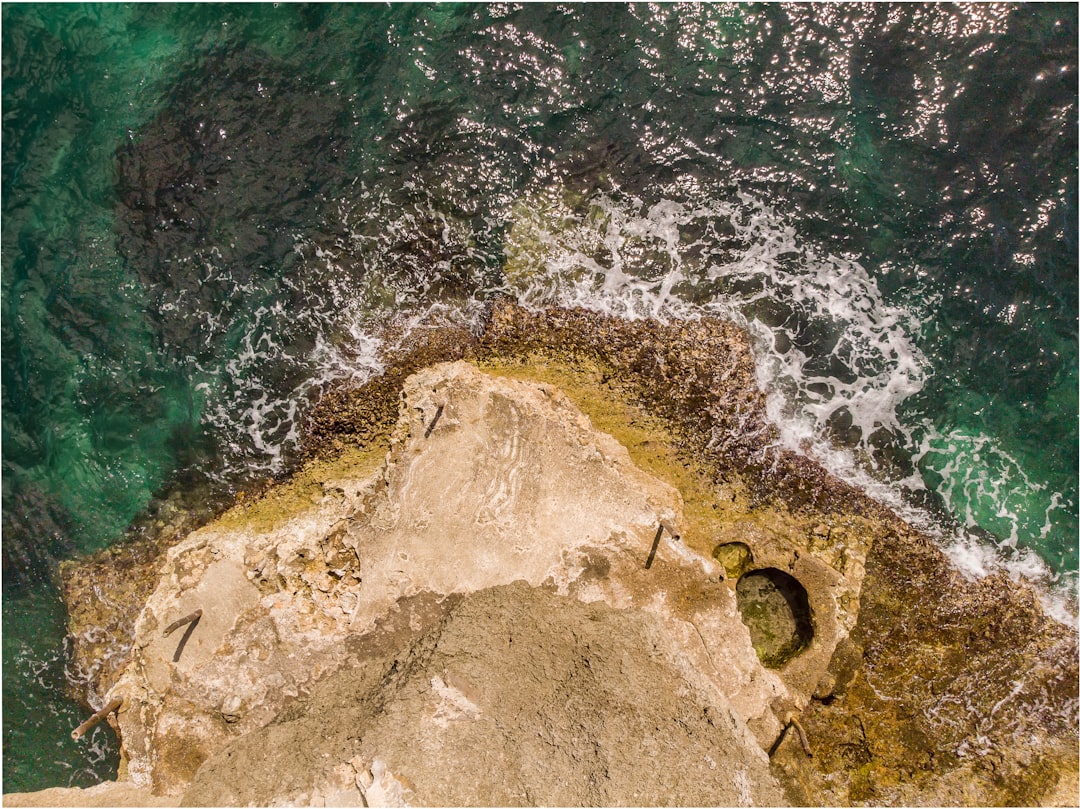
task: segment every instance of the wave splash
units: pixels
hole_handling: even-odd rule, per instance
[[[745,194],[720,202],[691,180],[665,187],[651,202],[620,192],[583,194],[561,187],[527,193],[505,208],[507,214],[478,223],[455,217],[421,195],[406,207],[385,193],[363,191],[360,202],[340,212],[346,235],[324,246],[296,238],[303,269],[320,281],[306,285],[299,313],[279,302],[255,311],[237,352],[221,368],[207,369],[205,422],[224,440],[234,461],[271,473],[281,471],[297,441],[306,406],[329,384],[346,380],[358,383],[379,372],[380,327],[394,321],[401,331],[436,322],[478,327],[486,299],[506,293],[526,307],[569,306],[627,318],[690,319],[713,315],[736,321],[751,333],[757,356],[758,380],[783,446],[811,455],[838,476],[857,485],[939,539],[961,569],[976,577],[997,569],[1045,585],[1047,610],[1059,620],[1076,623],[1076,575],[1057,573],[1033,550],[1074,507],[1066,496],[1031,476],[994,436],[939,429],[930,417],[909,407],[935,371],[918,344],[919,331],[936,301],[932,294],[908,294],[918,305],[888,302],[871,273],[857,259],[818,250],[768,205]],[[294,382],[284,385],[266,384],[267,369]]]

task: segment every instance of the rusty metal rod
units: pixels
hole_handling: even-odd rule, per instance
[[[650,569],[653,563],[660,541],[665,530],[669,533],[674,540],[679,540],[680,536],[675,529],[674,523],[669,520],[662,519],[659,524],[655,535],[651,549],[645,564],[645,569]]]
[[[444,409],[444,405],[439,405],[434,416],[425,431],[424,436],[425,439],[430,436],[443,413]]]
[[[795,716],[789,716],[789,725],[795,728],[800,744],[804,752],[807,757],[812,757],[812,754],[807,735],[801,724]]]
[[[677,541],[681,539],[681,537],[675,526],[674,522],[664,519],[666,520],[661,520],[660,524],[662,529],[667,531],[672,538]]]
[[[650,569],[653,563],[664,528],[662,522],[658,527],[652,544],[651,549],[646,561],[645,566],[646,570]]]
[[[196,616],[187,626],[177,646],[172,659],[174,663],[178,662],[189,640],[198,624],[201,619]]]
[[[103,720],[111,713],[118,710],[123,702],[122,697],[117,697],[110,702],[104,707],[95,713],[71,732],[71,739],[78,740],[87,732]]]
[[[196,610],[192,613],[175,621],[164,630],[163,636],[167,637],[174,631],[187,624],[198,620],[202,616],[202,612],[201,608]]]

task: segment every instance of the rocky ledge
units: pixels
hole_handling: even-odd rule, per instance
[[[123,744],[119,782],[83,794],[86,803],[113,795],[115,804],[250,805],[635,805],[1076,804],[1077,650],[1075,633],[1046,618],[1031,591],[1002,577],[965,580],[928,538],[801,456],[775,449],[744,334],[724,323],[625,323],[582,312],[528,312],[503,303],[494,307],[483,336],[436,328],[387,345],[386,372],[361,388],[324,396],[310,425],[307,463],[292,477],[250,497],[134,570],[101,616],[86,608],[85,581],[109,588],[108,563],[93,559],[66,570],[79,663],[89,676],[94,707],[122,698],[112,718]],[[79,803],[79,794],[5,795],[11,805]]]

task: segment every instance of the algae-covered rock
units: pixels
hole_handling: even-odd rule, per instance
[[[1068,795],[1077,767],[1077,654],[1075,634],[1045,616],[1030,589],[1000,577],[964,580],[930,539],[806,458],[776,447],[745,333],[709,318],[691,323],[627,322],[574,310],[532,311],[497,301],[481,334],[436,328],[386,343],[385,373],[362,387],[331,390],[319,404],[308,427],[308,463],[291,478],[231,511],[169,550],[135,627],[134,659],[113,691],[126,699],[119,716],[126,779],[179,797],[194,782],[190,801],[222,799],[228,749],[243,757],[290,744],[324,752],[303,776],[283,758],[282,794],[295,803],[481,800],[483,794],[514,802],[664,802],[637,781],[628,793],[604,780],[602,762],[626,761],[618,740],[646,738],[617,723],[608,734],[595,705],[624,705],[595,685],[586,663],[609,666],[616,647],[591,645],[584,604],[615,637],[631,624],[652,638],[665,666],[677,660],[679,690],[696,682],[689,705],[727,705],[736,729],[772,755],[772,771],[791,801],[813,805],[1038,803]],[[518,630],[487,632],[492,645],[461,658],[511,670],[556,649],[539,628],[491,594],[520,579],[546,593],[535,604],[557,596],[573,605],[557,610],[571,625],[551,677],[565,677],[560,695],[588,720],[568,736],[545,737],[556,703],[539,701],[532,722],[539,752],[526,745],[522,714],[513,715],[510,754],[468,735],[486,713],[472,679],[455,680],[437,650],[456,604],[484,603]],[[482,762],[475,775],[443,758],[453,775],[435,771],[395,732],[419,717]],[[642,714],[692,730],[666,732],[685,771],[711,784],[697,757],[697,734],[715,734],[679,706],[649,703]],[[494,792],[489,774],[536,755],[559,771],[568,749],[589,782],[561,785],[528,771],[506,782],[519,792]],[[761,770],[748,766],[746,794],[732,781],[716,787],[727,801],[775,793]],[[378,732],[347,739],[318,733],[339,712]],[[205,612],[183,648],[163,627],[198,607]],[[668,785],[690,802],[708,802],[685,783]],[[363,694],[364,716],[348,713],[349,694]],[[66,598],[83,599],[91,580],[83,575]],[[795,730],[781,733],[793,717],[814,755],[808,758]],[[760,658],[764,627],[776,646]],[[497,696],[488,711],[512,707],[509,697]]]
[[[809,604],[806,590],[793,576],[775,568],[766,568],[747,573],[739,578],[736,588],[738,606],[744,621],[749,629],[754,647],[763,663],[770,668],[779,668],[806,649],[814,635]]]
[[[753,554],[748,545],[742,542],[726,542],[718,545],[714,548],[712,555],[723,567],[728,577],[736,580],[748,570],[753,562]]]
[[[907,528],[875,544],[868,558],[858,622],[851,635],[851,645],[839,650],[831,666],[842,683],[841,696],[813,702],[801,719],[814,745],[814,758],[808,759],[793,745],[784,745],[774,759],[799,802],[812,804],[939,805],[1037,805],[1075,777],[1077,757],[1077,645],[1075,632],[1046,617],[1032,591],[1000,575],[967,581],[926,537]]]

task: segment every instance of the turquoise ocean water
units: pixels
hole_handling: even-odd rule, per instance
[[[376,373],[377,327],[389,321],[473,322],[492,295],[509,294],[530,305],[575,304],[634,318],[731,317],[751,331],[772,417],[783,436],[935,533],[960,565],[975,574],[998,567],[1039,582],[1055,615],[1074,617],[1077,567],[1077,5],[497,5],[2,5],[3,790],[89,784],[115,773],[116,741],[105,727],[78,744],[67,735],[86,713],[64,696],[67,669],[63,609],[53,582],[57,561],[106,546],[173,485],[226,489],[287,468],[308,408],[326,384]]]

